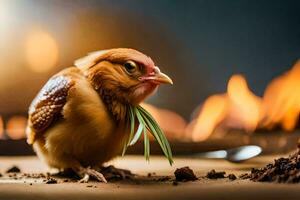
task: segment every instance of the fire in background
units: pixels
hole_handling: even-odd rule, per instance
[[[229,129],[240,129],[250,133],[257,129],[264,129],[271,130],[279,127],[286,131],[293,131],[297,125],[299,120],[300,106],[300,60],[291,69],[282,75],[274,79],[267,87],[264,93],[263,97],[256,96],[249,88],[244,76],[240,75],[233,75],[229,80],[226,93],[213,95],[206,99],[197,116],[190,124],[187,130],[192,132],[192,139],[195,141],[203,141],[210,137],[214,131],[221,132],[225,132]]]

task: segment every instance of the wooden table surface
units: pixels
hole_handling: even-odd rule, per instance
[[[231,181],[227,179],[209,180],[202,178],[198,181],[181,183],[177,186],[173,186],[171,181],[165,182],[142,182],[138,184],[127,182],[118,182],[105,184],[93,182],[91,183],[82,183],[72,182],[53,184],[46,184],[40,179],[13,180],[4,177],[0,177],[0,199],[56,199],[68,199],[72,200],[81,199],[142,199],[144,200],[149,199],[153,200],[162,199],[250,199],[299,199],[300,193],[300,184],[284,184],[262,183],[255,183],[248,180],[241,180]],[[240,164],[234,164],[221,160],[210,160],[182,158],[175,158],[175,164],[171,168],[163,157],[157,156],[151,157],[150,163],[146,162],[142,156],[127,156],[110,162],[117,167],[129,169],[133,172],[145,176],[150,172],[154,172],[158,175],[172,175],[176,168],[187,166],[193,169],[197,176],[204,176],[209,170],[213,169],[221,171],[225,170],[228,173],[233,173],[237,175],[247,172],[253,167],[260,167],[271,161],[278,156],[259,157],[250,161]],[[6,169],[14,165],[19,166],[24,173],[36,173],[49,171],[43,163],[33,156],[27,157],[0,157],[0,171],[4,173]],[[91,184],[94,187],[86,187]]]

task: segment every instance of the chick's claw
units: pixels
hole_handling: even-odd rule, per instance
[[[122,180],[127,179],[131,179],[136,175],[132,174],[129,170],[124,169],[120,169],[115,167],[111,165],[107,167],[102,167],[99,169],[105,176],[108,180],[113,179]]]
[[[74,170],[80,177],[84,177],[78,182],[82,183],[86,183],[89,182],[90,178],[91,177],[92,177],[98,181],[101,182],[107,183],[107,181],[105,177],[104,178],[103,174],[97,171],[96,170],[89,167],[85,168],[82,167],[78,169],[74,169]]]
[[[84,174],[84,177],[77,182],[82,183],[88,183],[88,182],[90,178],[91,177],[87,174]]]

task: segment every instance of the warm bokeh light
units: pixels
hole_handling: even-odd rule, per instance
[[[3,138],[4,130],[4,125],[2,117],[0,115],[0,138]]]
[[[25,130],[27,122],[27,121],[26,117],[20,116],[14,116],[10,118],[7,123],[6,128],[8,136],[12,139],[20,139],[25,138]]]
[[[59,52],[58,45],[56,41],[53,36],[51,36],[48,32],[41,30],[34,30],[29,33],[26,39],[25,47],[27,62],[28,60],[28,65],[31,70],[38,73],[45,72],[49,70],[55,66],[58,60]]]
[[[263,123],[262,121],[262,126],[269,128],[272,128],[278,124],[282,126],[283,129],[288,131],[293,130],[296,126],[299,120],[300,106],[300,61],[298,61],[290,71],[272,81],[267,88],[264,94],[263,103],[265,109],[265,113]]]

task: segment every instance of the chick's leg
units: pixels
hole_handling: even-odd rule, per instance
[[[101,173],[105,175],[105,176],[108,180],[113,178],[122,180],[126,179],[130,179],[134,177],[135,175],[131,173],[131,171],[124,169],[117,168],[112,165],[110,165],[106,167],[95,167],[96,170],[101,172]]]
[[[107,183],[107,181],[103,175],[103,174],[97,171],[96,170],[89,167],[85,168],[80,166],[80,167],[73,168],[73,171],[77,173],[80,177],[82,177],[83,178],[79,181],[85,183],[87,183],[90,179],[90,177],[92,177],[96,179],[97,181]]]

